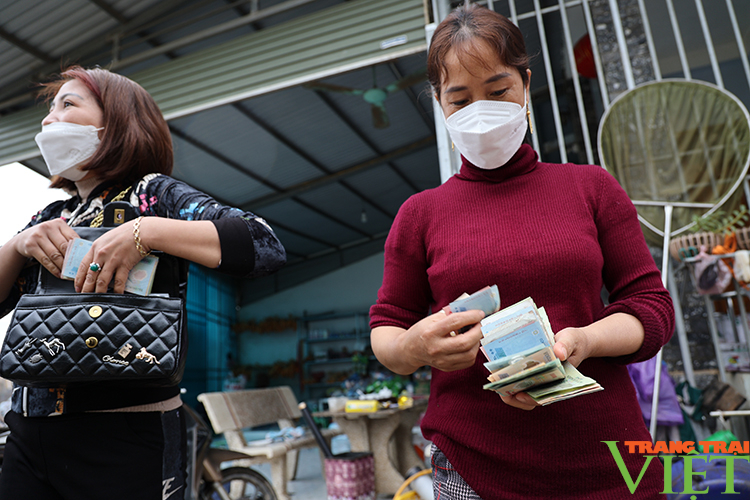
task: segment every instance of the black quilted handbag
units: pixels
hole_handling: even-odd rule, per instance
[[[130,381],[142,386],[170,386],[178,384],[184,370],[187,346],[186,315],[184,304],[187,268],[186,261],[161,253],[150,296],[126,294],[75,294],[72,281],[59,280],[40,266],[39,281],[36,294],[23,294],[16,307],[0,353],[0,376],[23,386],[54,387],[93,382]],[[81,237],[92,240],[108,229],[102,228],[74,228]]]

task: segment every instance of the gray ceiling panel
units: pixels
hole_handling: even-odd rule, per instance
[[[309,154],[311,159],[329,171],[335,171],[369,159],[373,154],[366,145],[345,123],[338,119],[336,115],[313,91],[300,87],[294,87],[243,102],[242,106],[274,130],[279,131],[292,143]],[[335,140],[336,148],[330,147]]]
[[[382,166],[352,177],[349,181],[352,185],[368,193],[372,199],[376,199],[388,210],[395,214],[406,199],[416,192],[408,186],[395,174],[391,168]]]
[[[406,177],[407,177],[417,186],[420,191],[434,187],[440,184],[440,176],[439,172],[437,150],[433,147],[429,147],[398,159],[393,162]]]
[[[214,157],[191,144],[181,139],[173,137],[175,149],[175,163],[173,172],[174,176],[217,197],[227,203],[235,205],[249,192],[259,195],[268,194],[271,190],[260,184],[244,173],[228,167]]]
[[[248,118],[233,106],[229,105],[205,111],[198,116],[190,116],[172,121],[175,127],[225,156],[234,162],[253,172],[273,187],[284,188],[317,176],[319,172],[262,128]],[[256,193],[249,193],[241,199],[243,203],[254,198]],[[295,169],[287,168],[294,165]]]
[[[291,262],[305,256],[312,255],[331,250],[330,246],[319,242],[293,231],[286,230],[283,225],[278,223],[274,224],[274,220],[267,220],[273,227],[279,239],[287,251],[287,261]]]
[[[369,235],[374,235],[389,229],[392,218],[382,213],[379,209],[367,202],[339,184],[332,184],[319,189],[300,195],[301,199],[336,217],[350,225],[359,229]]]
[[[285,202],[268,206],[263,208],[261,214],[269,219],[284,220],[284,226],[301,234],[312,237],[335,246],[343,245],[349,241],[358,239],[368,235],[348,228],[317,212],[307,209],[297,201],[291,200]]]

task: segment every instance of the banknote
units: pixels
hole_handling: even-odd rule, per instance
[[[488,390],[492,390],[503,396],[510,396],[519,392],[526,391],[534,387],[545,385],[557,381],[564,381],[566,374],[561,362],[556,358],[552,362],[532,368],[525,373],[520,373],[503,380],[486,384],[482,387]]]
[[[496,285],[487,286],[470,295],[466,293],[464,293],[448,305],[443,308],[444,312],[448,314],[473,310],[482,310],[486,316],[491,314],[499,309],[500,305],[500,299],[498,290]],[[463,333],[469,330],[474,325],[468,325],[457,331]],[[455,336],[455,332],[451,332],[451,336]]]
[[[78,271],[81,261],[91,248],[93,242],[80,238],[76,238],[69,242],[65,255],[61,272],[61,277],[69,279],[74,279]]]
[[[534,322],[539,322],[550,345],[554,345],[554,336],[543,308],[537,308],[532,299],[527,298],[482,320],[482,327],[483,338],[481,344],[486,345],[499,337],[506,335]]]
[[[450,311],[454,313],[472,310],[482,310],[486,315],[490,315],[499,309],[500,305],[500,298],[497,285],[484,287],[484,288],[470,295],[465,294],[449,304]]]
[[[514,356],[540,346],[545,347],[551,347],[549,340],[545,332],[541,321],[537,320],[533,322],[520,327],[504,335],[492,337],[491,341],[484,343],[483,347],[489,361],[492,361],[511,356]]]
[[[573,398],[579,396],[595,392],[601,391],[604,389],[598,384],[571,391],[553,395],[535,400],[539,405],[545,406],[557,402]]]
[[[149,255],[137,263],[129,273],[125,288],[126,292],[144,296],[149,294],[152,287],[158,261],[158,257]],[[80,238],[75,238],[69,243],[64,260],[61,272],[61,278],[66,279],[73,280],[77,273],[82,260],[91,248],[93,242]]]
[[[545,405],[604,389],[594,380],[585,376],[568,362],[562,362],[556,358],[552,347],[555,343],[554,333],[544,307],[537,307],[530,297],[486,317],[481,323],[483,337],[480,348],[488,360],[484,365],[491,372],[488,377],[489,383],[483,385],[484,389],[492,390],[506,396],[525,391],[541,405]]]
[[[527,391],[527,394],[540,404],[544,405],[559,401],[587,393],[603,390],[603,388],[594,380],[581,374],[574,366],[567,361],[562,364],[566,374],[565,379],[553,384],[548,385]]]
[[[487,389],[496,389],[513,383],[536,374],[543,373],[555,369],[562,370],[562,377],[564,378],[565,374],[561,362],[555,358],[551,361],[546,363],[538,363],[527,369],[518,372],[508,376],[502,377],[490,382],[483,387]]]
[[[488,378],[491,382],[500,380],[540,365],[552,362],[555,358],[553,350],[549,347],[539,346],[539,347],[520,353],[516,356],[512,356],[485,363],[485,367],[492,372]]]
[[[545,328],[545,331],[552,346],[555,344],[555,339],[554,335],[549,319],[543,306],[537,309],[537,313],[538,313],[543,324]]]
[[[534,309],[535,305],[532,298],[529,297],[510,306],[500,310],[484,318],[481,322],[483,332],[490,331],[501,328],[508,323],[517,322],[519,318],[523,313],[528,312]]]
[[[149,255],[137,263],[129,272],[125,287],[125,291],[131,293],[144,296],[149,295],[152,287],[159,258],[153,255]]]

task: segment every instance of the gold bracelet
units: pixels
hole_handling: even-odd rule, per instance
[[[143,246],[141,241],[140,232],[140,227],[143,216],[140,216],[135,220],[133,228],[133,236],[135,245],[141,257],[144,258],[152,253],[146,250]]]

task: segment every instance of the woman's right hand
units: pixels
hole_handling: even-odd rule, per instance
[[[26,258],[34,258],[54,275],[59,278],[62,269],[65,252],[70,241],[78,237],[77,233],[66,224],[63,219],[53,219],[25,229],[10,240],[17,253]]]
[[[448,314],[442,310],[419,321],[407,330],[395,327],[384,326],[373,329],[371,339],[374,352],[380,361],[391,370],[401,374],[410,374],[422,366],[428,365],[443,371],[453,371],[470,367],[475,363],[482,336],[480,322],[484,317],[484,312],[477,310]],[[466,333],[456,334],[461,328],[473,325]]]

